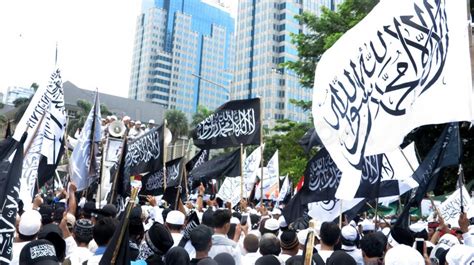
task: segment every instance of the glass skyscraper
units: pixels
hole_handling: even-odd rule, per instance
[[[165,106],[171,109],[178,109],[184,111],[189,117],[196,112],[198,104],[213,110],[230,99],[230,84],[233,77],[232,72],[234,21],[227,10],[219,6],[203,2],[199,0],[157,0],[142,2],[142,13],[138,16],[136,30],[129,90],[129,97],[134,99],[154,102]]]
[[[239,0],[236,36],[236,62],[232,92],[232,98],[237,99],[251,98],[261,96],[263,105],[263,118],[264,126],[274,127],[276,120],[288,119],[296,121],[308,121],[309,114],[302,111],[302,109],[290,103],[290,99],[301,100],[312,100],[312,90],[301,87],[294,71],[282,68],[280,64],[284,62],[298,60],[298,54],[295,45],[291,43],[291,34],[297,34],[305,31],[304,27],[293,17],[305,11],[319,15],[322,6],[334,9],[342,0]]]

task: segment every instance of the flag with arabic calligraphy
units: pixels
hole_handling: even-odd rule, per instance
[[[248,145],[259,145],[261,141],[260,138],[261,125],[260,114],[260,98],[254,98],[256,99],[236,100],[227,102],[221,106],[211,115],[197,125],[192,134],[195,145],[202,149],[212,149],[241,146],[239,144]]]
[[[321,140],[342,173],[340,187],[345,187],[336,193],[336,197],[343,199],[353,198],[360,180],[365,157],[385,153],[397,148],[410,131],[422,125],[445,123],[455,121],[471,121],[474,117],[474,110],[468,35],[470,28],[466,15],[468,13],[465,1],[432,0],[408,0],[406,1],[382,1],[358,24],[339,39],[321,58],[316,69],[313,93],[312,110],[315,128]]]

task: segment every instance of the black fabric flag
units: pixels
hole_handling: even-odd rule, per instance
[[[125,161],[125,176],[132,176],[150,172],[155,172],[163,167],[163,150],[164,130],[163,125],[151,130],[142,136],[128,141],[127,145]]]
[[[6,139],[11,136],[12,136],[11,127],[10,119],[9,121],[8,119],[7,126],[5,132],[5,139]]]
[[[189,172],[198,167],[209,160],[209,150],[205,150],[203,149],[190,160],[186,163],[186,171]]]
[[[298,142],[302,147],[304,149],[305,153],[309,153],[310,150],[315,146],[320,146],[322,147],[323,145],[316,131],[315,132],[315,128],[312,128],[308,130]]]
[[[439,174],[444,167],[458,165],[462,154],[458,123],[456,122],[447,124],[445,128],[436,142],[423,161],[413,174],[413,179],[418,182],[419,186],[414,196],[405,206],[403,211],[397,220],[396,226],[408,227],[408,219],[410,208],[413,206],[418,206],[427,193],[433,190],[436,184]]]
[[[201,149],[212,149],[241,146],[239,144],[248,145],[260,145],[261,141],[260,99],[255,99],[239,100],[229,101],[221,106],[210,116],[196,126],[192,133],[194,144]]]
[[[299,192],[294,196],[293,196],[283,209],[282,213],[288,225],[294,221],[298,218],[302,216],[308,211],[307,206],[307,204],[303,203],[301,199],[302,194],[303,193]]]
[[[25,132],[22,138],[17,144],[14,144],[17,148],[9,148],[9,151],[2,150],[2,155],[0,163],[0,228],[1,226],[0,235],[1,240],[0,243],[0,263],[5,264],[9,264],[11,261],[16,219],[18,204],[20,184],[20,178],[22,173],[23,157],[23,145],[27,135]],[[10,146],[11,142],[17,143],[13,139],[9,138],[1,142],[1,146]],[[10,164],[9,157],[15,152],[12,162]]]
[[[56,162],[52,165],[48,165],[47,161],[47,157],[43,156],[42,156],[38,166],[38,186],[42,188],[45,184],[47,182],[54,177],[56,169],[60,162],[64,153],[65,149],[64,143],[65,139],[63,139],[57,158]]]
[[[190,172],[189,179],[190,181],[199,180],[208,181],[212,179],[222,179],[225,177],[233,177],[240,176],[240,168],[241,164],[240,153],[240,149],[237,149],[233,152],[216,157],[204,163]]]
[[[146,195],[153,195],[155,196],[163,194],[163,187],[164,183],[163,178],[164,172],[163,167],[157,171],[148,174],[142,177],[141,181],[142,183],[142,188],[139,194]],[[177,158],[166,163],[167,188],[178,187],[183,179],[183,158]]]

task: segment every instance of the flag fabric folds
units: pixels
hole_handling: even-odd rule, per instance
[[[264,168],[263,173],[263,177],[259,175],[261,175],[261,169],[257,171],[257,174],[262,181],[259,182],[256,187],[255,199],[259,200],[261,196],[261,185],[263,185],[263,191],[264,199],[277,199],[279,191],[279,153],[277,149],[274,154],[268,163],[266,168]]]
[[[239,144],[248,145],[259,145],[261,141],[260,99],[256,98],[254,99],[238,100],[230,101],[220,106],[213,114],[197,125],[192,134],[195,145],[202,149],[212,149],[241,146]]]
[[[47,86],[40,86],[32,98],[28,107],[22,117],[15,130],[13,138],[19,142],[24,132],[28,131],[28,135],[24,143],[24,153],[22,176],[20,179],[20,199],[28,206],[33,199],[34,193],[38,188],[38,181],[39,171],[43,172],[47,169],[40,167],[50,166],[55,169],[56,163],[60,158],[60,153],[66,125],[66,113],[64,103],[64,94],[62,86],[62,80],[59,68],[51,75]],[[46,164],[39,165],[44,156],[46,159]]]
[[[315,146],[323,146],[321,140],[317,134],[316,130],[313,128],[312,128],[308,130],[298,142],[301,146],[304,149],[305,153],[309,153],[310,150]]]
[[[189,172],[198,167],[205,162],[209,160],[209,150],[206,150],[204,149],[202,150],[186,163],[186,171]]]
[[[1,145],[2,146],[6,145],[10,147],[8,151],[3,153],[1,158],[0,165],[0,227],[2,228],[0,231],[0,238],[3,238],[0,242],[0,262],[3,264],[7,264],[11,263],[13,242],[15,235],[15,227],[18,204],[20,185],[20,180],[23,162],[23,144],[26,138],[26,132],[19,142],[17,142],[11,138],[4,140]],[[14,152],[12,161],[8,160]],[[10,143],[5,143],[6,140]],[[9,144],[14,143],[13,146]]]
[[[132,176],[144,173],[155,172],[163,167],[164,136],[164,125],[153,129],[141,136],[137,138],[129,140],[127,144],[127,150],[125,160],[125,176]]]
[[[419,185],[414,196],[405,206],[398,220],[396,225],[404,227],[408,227],[408,217],[410,208],[420,204],[423,198],[428,192],[433,190],[436,184],[439,175],[442,169],[445,167],[451,166],[459,164],[461,156],[461,145],[458,123],[448,123],[436,142],[423,161],[413,174],[413,178]]]
[[[146,175],[141,178],[142,186],[140,193],[144,195],[153,195],[155,196],[163,194],[164,188],[164,178],[163,180],[164,173],[164,169],[162,168]],[[166,163],[166,173],[167,177],[166,186],[167,188],[176,187],[180,186],[183,179],[183,158],[177,158]]]
[[[222,179],[225,177],[233,177],[240,176],[240,167],[241,163],[240,154],[240,149],[236,149],[236,150],[230,153],[224,154],[214,158],[204,163],[200,166],[192,170],[189,175],[189,180],[192,181],[200,181],[198,180],[208,181],[212,179]]]
[[[98,176],[98,170],[96,156],[98,149],[97,145],[101,140],[101,118],[99,96],[96,90],[93,108],[92,106],[80,135],[78,142],[71,155],[70,162],[70,171],[71,180],[75,182],[77,186],[77,190],[81,191],[87,188]]]
[[[291,188],[288,176],[286,176],[280,188],[279,195],[277,199],[278,202],[280,202],[284,201],[287,196],[287,195],[291,193]]]
[[[253,187],[256,182],[256,177],[259,172],[260,168],[262,149],[264,148],[265,144],[263,144],[256,148],[250,155],[245,158],[243,166],[243,171],[245,190],[249,193]]]
[[[339,198],[353,198],[356,191],[355,187],[360,180],[364,157],[388,152],[399,146],[405,137],[412,129],[429,124],[439,124],[456,121],[472,121],[474,117],[474,110],[469,49],[468,20],[462,15],[467,13],[466,3],[459,1],[436,0],[413,0],[404,2],[392,1],[382,1],[358,24],[345,34],[327,51],[323,55],[316,70],[312,109],[315,128],[323,143],[342,172],[341,186],[346,187],[335,195]]]
[[[231,202],[232,206],[232,207],[238,204],[240,200],[240,192],[241,183],[241,179],[237,177],[226,177],[224,181],[220,187],[218,192],[215,197],[221,198],[224,202]]]

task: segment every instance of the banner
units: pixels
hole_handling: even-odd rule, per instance
[[[261,157],[263,147],[264,148],[265,144],[263,144],[256,148],[249,156],[245,158],[243,168],[243,174],[247,191],[250,191],[253,187],[256,181],[256,177],[260,169]]]
[[[464,206],[464,212],[468,212],[471,205],[471,198],[466,188],[463,185],[462,190],[462,205],[461,202],[461,189],[458,189],[445,200],[439,207],[439,211],[444,220],[446,224],[450,224],[452,228],[453,227],[457,227],[459,226],[458,222],[461,210],[461,205]]]
[[[278,195],[277,201],[280,202],[284,201],[285,197],[290,193],[291,193],[291,188],[288,176],[286,176],[283,182],[283,183],[280,188],[279,197]]]
[[[186,163],[186,168],[187,172],[189,172],[203,164],[205,162],[209,160],[209,150],[202,150],[197,154],[190,160]]]
[[[264,168],[263,172],[264,176],[262,181],[257,184],[256,187],[255,199],[259,200],[261,195],[261,186],[263,181],[263,188],[264,199],[272,200],[278,198],[279,188],[279,159],[278,155],[279,153],[277,149],[274,154],[268,163],[266,168]],[[261,174],[261,168],[257,172],[260,179],[262,179]]]
[[[316,70],[312,109],[315,128],[323,143],[342,172],[341,184],[342,188],[335,196],[339,198],[353,198],[360,180],[365,157],[388,152],[399,146],[407,134],[413,129],[423,125],[460,121],[470,121],[474,119],[474,110],[469,49],[469,22],[466,18],[467,10],[465,2],[461,1],[433,0],[412,0],[408,1],[382,1],[358,24],[345,34],[327,51],[323,55]]]
[[[189,181],[197,181],[201,180],[204,181],[208,181],[212,179],[222,179],[225,177],[233,177],[240,176],[240,164],[241,166],[240,157],[240,149],[236,149],[236,150],[230,153],[224,154],[214,158],[204,163],[200,166],[192,170],[189,174]]]
[[[157,171],[146,175],[141,178],[142,187],[139,194],[148,195],[153,195],[155,196],[163,194],[163,190],[164,180],[163,181],[164,172],[163,167]],[[179,186],[182,179],[183,167],[183,158],[177,158],[166,163],[167,187],[175,187]]]
[[[15,238],[16,222],[20,185],[19,181],[21,176],[23,160],[23,144],[26,138],[26,134],[24,134],[18,143],[10,138],[3,140],[1,146],[9,146],[10,148],[3,155],[0,159],[0,228],[0,239],[0,263],[4,264],[8,264],[11,262],[13,249],[13,243]],[[9,161],[13,154],[12,162]],[[14,142],[14,146],[10,145]],[[17,255],[20,253],[14,253]]]
[[[98,144],[101,140],[101,125],[100,102],[97,90],[95,94],[94,104],[90,111],[82,129],[78,142],[71,155],[70,162],[71,179],[76,183],[78,191],[81,191],[89,187],[89,186],[98,176],[98,169],[96,156],[98,152]]]
[[[308,215],[317,220],[323,222],[331,222],[337,218],[343,213],[352,209],[362,202],[365,202],[365,199],[361,198],[350,200],[340,200],[336,199],[327,201],[322,201],[310,203],[308,205]]]
[[[192,134],[195,145],[202,149],[212,149],[241,146],[239,144],[248,145],[259,145],[261,140],[260,99],[255,97],[255,99],[237,100],[227,102],[218,108],[213,114],[197,125]]]
[[[413,142],[402,150],[398,149],[386,154],[371,156],[367,157],[362,168],[362,176],[360,182],[357,186],[355,198],[373,198],[380,197],[398,196],[417,186],[417,182],[410,178],[413,172],[412,168],[418,168],[418,164]],[[304,174],[305,178],[301,199],[303,203],[307,203],[320,201],[335,200],[337,190],[344,188],[339,186],[342,174],[325,148],[323,148],[309,161]],[[377,191],[377,184],[380,179],[380,186]]]
[[[225,202],[231,202],[232,206],[232,207],[238,204],[240,200],[240,192],[241,183],[241,179],[238,177],[226,177],[224,181],[220,187],[218,192],[215,196],[220,198]]]
[[[151,130],[138,138],[130,139],[127,144],[127,151],[125,161],[125,169],[126,175],[131,176],[149,172],[155,172],[163,167],[163,125],[159,127],[151,129]]]

